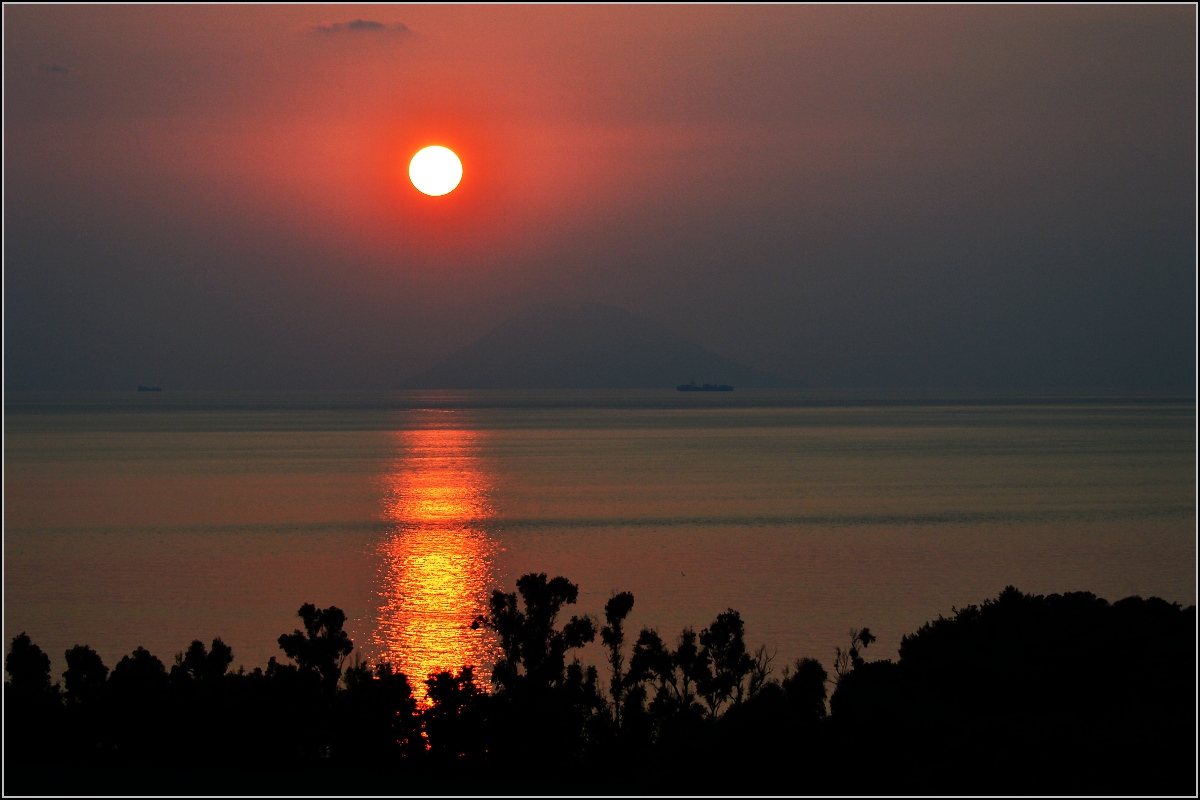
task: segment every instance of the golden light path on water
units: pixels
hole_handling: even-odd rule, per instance
[[[490,484],[478,454],[478,434],[470,430],[432,426],[395,433],[400,456],[384,480],[383,517],[395,525],[379,544],[380,564],[377,575],[377,590],[380,602],[377,625],[372,642],[377,653],[407,674],[418,696],[423,694],[423,681],[432,672],[472,665],[480,687],[489,686],[491,664],[494,658],[492,636],[483,630],[471,630],[471,622],[486,610],[487,600],[494,585],[491,569],[495,546],[484,525],[494,514],[489,498]]]

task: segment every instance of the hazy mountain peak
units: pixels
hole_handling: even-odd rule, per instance
[[[407,382],[408,388],[481,389],[536,389],[671,388],[682,383],[725,383],[747,388],[791,385],[791,381],[735,363],[678,336],[662,325],[615,306],[591,302],[574,304],[540,304],[512,317],[475,342],[455,352],[441,362]]]

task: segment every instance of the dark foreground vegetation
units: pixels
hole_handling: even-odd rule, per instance
[[[898,661],[865,659],[874,637],[865,629],[852,632],[846,648],[836,651],[832,674],[812,658],[773,671],[766,649],[748,650],[739,613],[730,609],[698,632],[689,628],[668,641],[649,628],[632,637],[623,625],[635,601],[628,592],[611,597],[601,619],[562,613],[577,600],[577,587],[565,579],[531,574],[519,579],[516,593],[495,592],[482,625],[495,630],[501,649],[490,692],[478,685],[470,667],[426,677],[429,703],[419,702],[410,679],[386,664],[349,663],[352,647],[339,609],[300,608],[304,628],[278,638],[288,664],[272,658],[265,669],[229,671],[234,655],[220,640],[192,643],[169,667],[141,647],[109,669],[88,646],[68,650],[61,684],[52,684],[48,658],[25,634],[15,637],[5,663],[5,793],[330,794],[380,793],[953,794],[1193,794],[1196,774],[1195,608],[1133,597],[1111,604],[1087,592],[1034,597],[1008,587],[999,597],[930,623],[902,640]],[[599,637],[607,657],[605,675],[580,663],[572,652]]]

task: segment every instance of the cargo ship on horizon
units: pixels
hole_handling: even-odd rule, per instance
[[[677,390],[682,392],[689,391],[732,391],[734,386],[722,384],[718,385],[710,384],[698,385],[693,381],[688,384],[677,386]]]

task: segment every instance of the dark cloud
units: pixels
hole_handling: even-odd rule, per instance
[[[328,36],[339,34],[362,34],[389,33],[403,35],[410,33],[410,28],[402,22],[387,23],[371,20],[356,19],[348,22],[324,23],[313,26],[311,30],[317,35]]]

